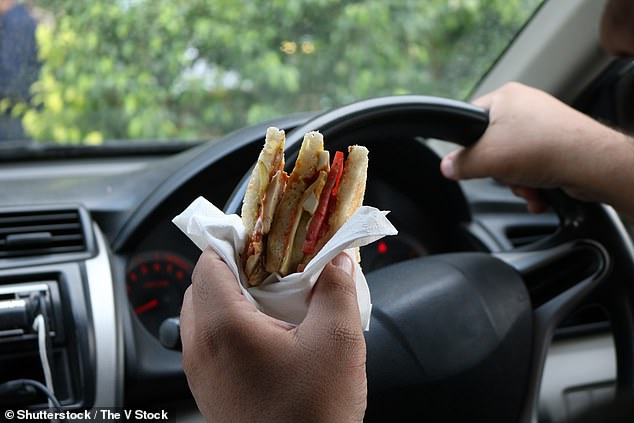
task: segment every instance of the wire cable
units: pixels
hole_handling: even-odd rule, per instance
[[[0,395],[12,392],[18,391],[27,387],[35,388],[45,394],[52,405],[53,406],[60,410],[63,408],[53,393],[45,386],[41,383],[35,380],[29,379],[16,379],[0,384]]]
[[[47,351],[46,344],[48,334],[44,317],[42,314],[38,314],[34,320],[33,325],[33,329],[37,331],[39,355],[43,370],[46,386],[48,390],[54,396],[55,392],[53,382]],[[49,407],[53,407],[53,403],[49,395],[48,403]]]
[[[0,383],[0,395],[23,390],[31,391],[38,390],[47,397],[49,408],[56,408],[61,411],[62,407],[55,395],[51,368],[48,354],[50,341],[46,323],[46,309],[41,297],[37,295],[31,297],[31,308],[32,312],[39,312],[33,320],[32,327],[37,333],[39,355],[44,375],[46,386],[38,381],[31,379],[18,379]]]

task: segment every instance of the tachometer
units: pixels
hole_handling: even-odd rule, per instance
[[[191,262],[184,258],[173,253],[162,251],[139,254],[130,261],[127,272],[127,285],[128,297],[134,312],[149,332],[158,337],[159,327],[165,318],[177,316],[180,312],[180,308],[185,290],[190,285],[193,266]]]

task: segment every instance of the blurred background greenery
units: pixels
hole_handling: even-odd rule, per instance
[[[419,1],[257,0],[245,1],[223,0],[33,0],[27,3],[38,24],[36,35],[42,65],[38,80],[31,86],[32,102],[12,108],[15,116],[21,118],[26,134],[36,141],[73,144],[99,144],[106,140],[210,140],[244,125],[295,112],[324,109],[375,96],[412,93],[464,99],[538,6],[542,0],[431,0]]]

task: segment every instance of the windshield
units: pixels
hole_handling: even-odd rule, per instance
[[[97,0],[0,0],[0,140],[29,140],[45,144],[97,145],[112,140],[192,141],[214,139],[234,129],[276,117],[303,111],[319,111],[374,96],[409,94],[436,95],[460,99],[466,97],[538,7],[542,0],[429,0],[423,1],[255,0],[243,2],[228,0],[115,0],[108,2]]]

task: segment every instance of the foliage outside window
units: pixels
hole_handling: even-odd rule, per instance
[[[203,140],[217,137],[239,127],[294,112],[322,110],[369,97],[410,93],[465,98],[538,6],[541,0],[430,0],[420,1],[254,0],[241,2],[230,0],[110,0],[33,0],[28,5],[39,23],[36,32],[41,68],[38,80],[31,87],[32,101],[12,108],[28,135],[36,141],[78,144],[98,144],[106,140]]]

